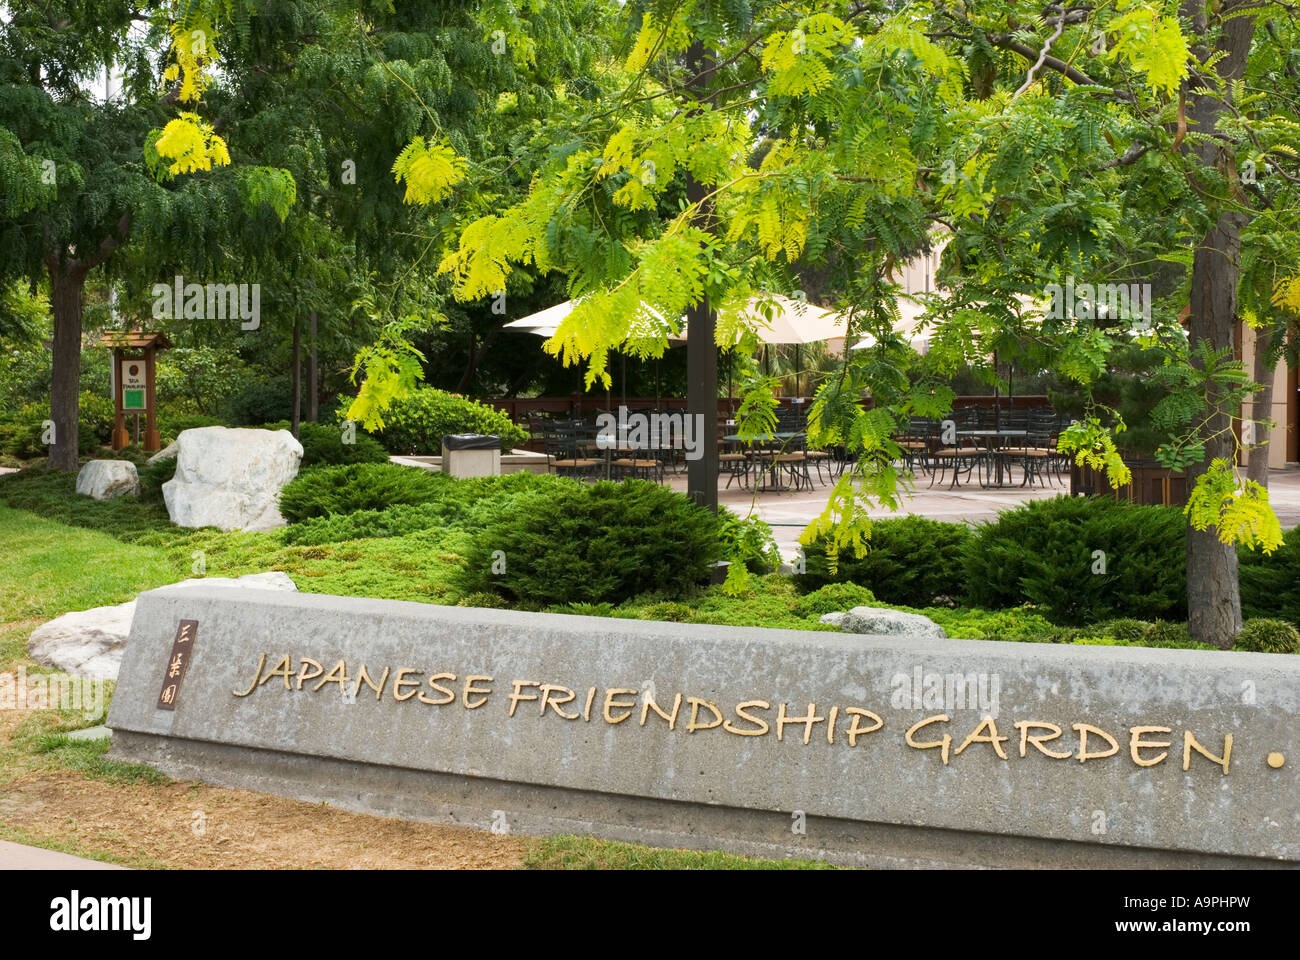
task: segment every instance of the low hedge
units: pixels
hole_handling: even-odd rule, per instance
[[[1247,619],[1234,644],[1235,649],[1255,652],[1300,654],[1300,633],[1292,623],[1282,620],[1266,618]]]
[[[561,489],[578,483],[573,479],[524,472],[500,476],[453,480],[445,474],[389,464],[395,470],[431,474],[439,478],[434,487],[422,484],[416,490],[405,492],[400,502],[374,504],[355,509],[339,509],[375,500],[366,486],[373,471],[339,471],[329,474],[329,482],[308,480],[305,497],[324,486],[330,512],[296,518],[284,533],[285,542],[297,545],[316,545],[360,539],[399,536],[430,528],[467,530],[480,527],[516,509],[515,499],[526,493]],[[308,477],[325,471],[312,470],[303,475]],[[291,508],[298,517],[302,510],[296,505]],[[300,486],[290,497],[298,497],[302,490]]]
[[[1282,619],[1300,627],[1300,526],[1285,532],[1283,544],[1270,555],[1258,550],[1239,549],[1239,576],[1243,617],[1249,618]]]
[[[863,558],[856,557],[851,549],[839,552],[836,572],[832,574],[822,541],[816,541],[805,549],[804,572],[795,576],[799,590],[810,592],[832,582],[852,582],[868,588],[881,602],[922,608],[938,601],[951,604],[960,602],[965,593],[962,549],[970,537],[970,529],[962,523],[947,523],[916,516],[872,520],[868,547]]]
[[[1059,496],[1054,499],[1031,501],[1001,513],[996,521],[978,526],[962,551],[967,604],[998,609],[1032,602],[1058,623],[1081,625],[1127,616],[1186,620],[1185,517],[1177,507],[1139,506],[1109,498]]]
[[[350,464],[310,468],[303,471],[280,491],[280,512],[291,524],[315,517],[325,517],[365,510],[382,510],[398,504],[422,504],[438,498],[454,480],[443,473],[389,463],[356,463]]]
[[[528,440],[528,432],[514,423],[507,415],[491,407],[458,395],[431,388],[421,388],[398,400],[383,414],[384,425],[375,435],[390,453],[401,455],[440,455],[443,435],[473,433],[500,435],[502,451],[508,451]]]
[[[617,602],[652,591],[669,600],[708,580],[712,564],[721,557],[719,518],[684,496],[650,481],[631,480],[620,482],[574,483],[523,493],[514,500],[513,509],[474,532],[458,582],[463,594],[491,591],[538,608],[550,604]]]

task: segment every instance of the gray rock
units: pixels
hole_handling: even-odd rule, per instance
[[[135,466],[132,462],[123,460],[92,460],[83,466],[77,477],[76,486],[76,493],[98,500],[106,500],[125,495],[138,495],[140,491],[140,484]]]
[[[74,741],[86,741],[102,739],[111,739],[111,730],[105,725],[101,724],[99,725],[72,731],[66,734],[67,738]]]
[[[154,764],[169,775],[336,803],[373,813],[487,827],[505,812],[511,834],[584,833],[668,845],[713,847],[743,820],[770,855],[820,856],[823,850],[862,844],[876,861],[1055,866],[1086,862],[1153,866],[1208,855],[1253,858],[1253,866],[1300,864],[1300,657],[1277,654],[1016,643],[622,620],[196,585],[142,595],[107,723],[113,730],[113,757]],[[179,619],[197,620],[197,633],[174,711],[158,707]],[[807,815],[807,835],[791,833],[793,811]]]
[[[33,660],[71,674],[101,680],[116,680],[134,615],[136,600],[122,604],[66,613],[36,628],[28,638],[28,652]],[[194,578],[157,588],[167,590],[198,584],[213,586],[242,586],[266,589],[296,591],[296,586],[286,573],[274,571],[233,578]]]
[[[278,508],[279,491],[296,476],[304,449],[288,430],[234,429],[216,426],[184,430],[179,436],[176,472],[171,480],[163,484],[164,500],[172,522],[185,527],[215,526],[223,530],[263,530],[285,525]]]
[[[946,638],[948,634],[937,624],[925,616],[890,609],[859,606],[848,611],[826,614],[820,618],[820,622],[835,625],[844,632],[879,635]]]

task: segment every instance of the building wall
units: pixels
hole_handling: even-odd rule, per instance
[[[1284,359],[1275,367],[1272,405],[1266,409],[1249,400],[1243,406],[1243,419],[1271,419],[1274,423],[1269,439],[1269,460],[1271,468],[1283,468],[1288,461],[1288,451],[1295,450],[1295,400],[1289,396],[1292,391],[1288,367]],[[1243,335],[1242,358],[1247,375],[1252,374],[1255,352],[1255,333],[1246,326]],[[1293,451],[1289,459],[1295,460]]]

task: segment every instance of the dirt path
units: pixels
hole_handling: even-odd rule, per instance
[[[186,868],[485,869],[518,867],[525,845],[521,839],[474,830],[349,813],[335,808],[240,790],[179,782],[166,785],[111,785],[68,770],[27,774],[0,788],[0,824],[22,831],[26,836],[110,853],[129,865],[166,865]]]

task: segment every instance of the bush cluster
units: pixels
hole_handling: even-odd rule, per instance
[[[963,550],[965,599],[972,606],[1003,608],[1032,602],[1059,623],[1080,625],[1123,617],[1143,617],[1186,620],[1185,519],[1180,509],[1157,506],[1138,506],[1109,498],[1060,496],[1049,500],[1031,501],[1000,514],[997,520],[977,527]]]
[[[30,402],[10,411],[0,411],[0,453],[22,461],[48,456],[48,449],[44,441],[45,422],[51,418],[49,402]],[[81,454],[89,454],[110,443],[115,415],[112,400],[97,393],[82,391],[79,400],[78,427],[78,447]]]
[[[440,455],[443,435],[473,433],[501,436],[502,451],[508,451],[529,439],[527,431],[513,423],[507,415],[491,407],[458,395],[431,388],[422,388],[398,400],[383,414],[384,426],[377,434],[379,440],[390,453],[401,455]]]
[[[721,552],[718,518],[683,495],[648,481],[633,480],[616,483],[570,484],[519,494],[510,511],[473,532],[459,583],[464,592],[491,591],[530,605],[615,602],[655,590],[670,598],[705,582]]]
[[[891,604],[924,607],[936,602],[958,603],[964,594],[963,548],[970,536],[970,529],[963,524],[941,522],[917,516],[873,520],[868,548],[861,559],[850,550],[839,552],[836,572],[831,574],[823,543],[818,540],[805,549],[805,573],[796,577],[800,590],[811,591],[832,582],[852,582],[866,587],[881,601]]]
[[[1285,532],[1283,544],[1269,556],[1258,550],[1239,549],[1239,572],[1243,617],[1281,619],[1300,626],[1300,526]]]
[[[1255,652],[1300,654],[1300,633],[1292,623],[1282,620],[1266,618],[1254,618],[1245,621],[1242,632],[1236,637],[1235,649]]]
[[[280,511],[291,524],[315,517],[327,517],[364,510],[381,510],[400,504],[421,504],[435,499],[454,480],[442,473],[388,463],[355,463],[306,469],[280,491]]]

